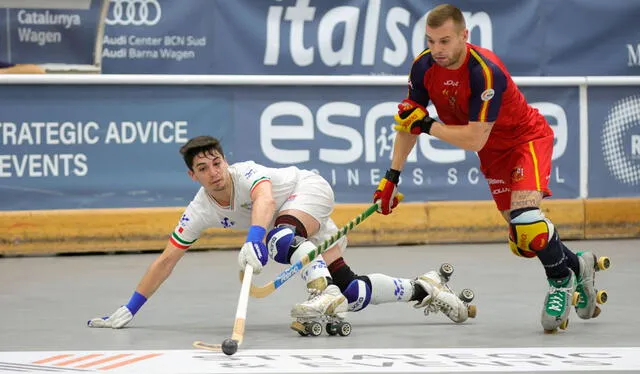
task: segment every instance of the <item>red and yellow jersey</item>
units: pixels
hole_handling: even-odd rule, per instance
[[[517,144],[525,143],[533,139],[553,135],[553,131],[539,111],[529,105],[499,58],[490,51],[471,44],[467,44],[466,60],[460,68],[452,70],[437,65],[428,48],[415,59],[410,73],[408,98],[426,107],[430,100],[434,105],[441,122],[447,125],[465,125],[471,122],[495,122],[485,147],[479,152],[480,156],[484,153],[506,150]]]

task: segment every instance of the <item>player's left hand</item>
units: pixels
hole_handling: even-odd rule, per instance
[[[238,263],[241,270],[245,270],[246,264],[250,264],[253,267],[254,273],[259,274],[262,270],[263,266],[268,262],[268,252],[266,246],[263,241],[264,235],[266,233],[266,229],[260,226],[254,226],[256,225],[250,227],[247,240],[242,247],[238,256]]]
[[[428,112],[425,108],[413,101],[405,98],[398,106],[398,113],[394,117],[397,124],[393,127],[396,131],[410,133],[416,135],[423,133],[430,134],[431,126],[436,121],[428,116]]]

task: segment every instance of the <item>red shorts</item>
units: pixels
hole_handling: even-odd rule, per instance
[[[502,211],[510,209],[512,191],[542,191],[545,197],[553,195],[548,186],[550,175],[554,139],[553,135],[542,138],[535,139],[502,152],[480,154],[481,170],[486,178],[493,198],[496,203],[498,209]]]

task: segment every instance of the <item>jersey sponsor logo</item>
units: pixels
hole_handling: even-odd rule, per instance
[[[633,95],[617,101],[612,107],[609,112],[601,133],[601,142],[604,159],[609,171],[618,181],[631,186],[640,184],[640,121],[638,115],[640,111],[640,95]]]
[[[162,13],[161,7],[158,0],[111,0],[109,12],[105,22],[107,25],[138,26],[154,26],[160,21]]]
[[[190,220],[188,216],[185,214],[183,214],[179,221],[180,222],[180,226],[185,227]]]
[[[241,204],[240,207],[244,209],[251,210],[252,208],[252,202],[245,202]]]
[[[491,89],[491,88],[482,92],[481,96],[481,100],[484,101],[488,101],[492,99],[494,97],[495,93],[494,89]]]
[[[500,179],[498,179],[488,178],[487,181],[489,185],[498,184],[504,184],[505,182],[504,180]]]
[[[446,86],[450,86],[457,87],[459,86],[459,81],[449,80],[448,80],[444,82],[445,87]]]

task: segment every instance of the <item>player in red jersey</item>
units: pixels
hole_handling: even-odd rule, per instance
[[[490,51],[468,43],[468,32],[461,10],[451,5],[444,4],[434,8],[428,15],[426,31],[428,48],[415,59],[410,73],[408,96],[403,100],[395,117],[397,134],[390,168],[374,193],[374,201],[381,201],[381,214],[389,214],[398,202],[396,196],[400,173],[420,133],[426,133],[458,147],[478,153],[482,171],[488,183],[497,207],[509,225],[509,245],[514,254],[525,257],[537,257],[543,265],[550,287],[545,299],[541,320],[544,331],[551,332],[566,328],[571,305],[575,303],[577,314],[584,319],[595,317],[601,312],[595,304],[597,299],[594,284],[595,269],[609,267],[608,258],[596,259],[594,254],[587,252],[574,253],[562,243],[555,227],[539,208],[542,198],[552,195],[548,186],[551,164],[554,135],[544,116],[528,104],[499,58]],[[430,118],[426,108],[430,100],[436,108],[441,123]],[[579,296],[578,300],[572,300],[576,290]]]

